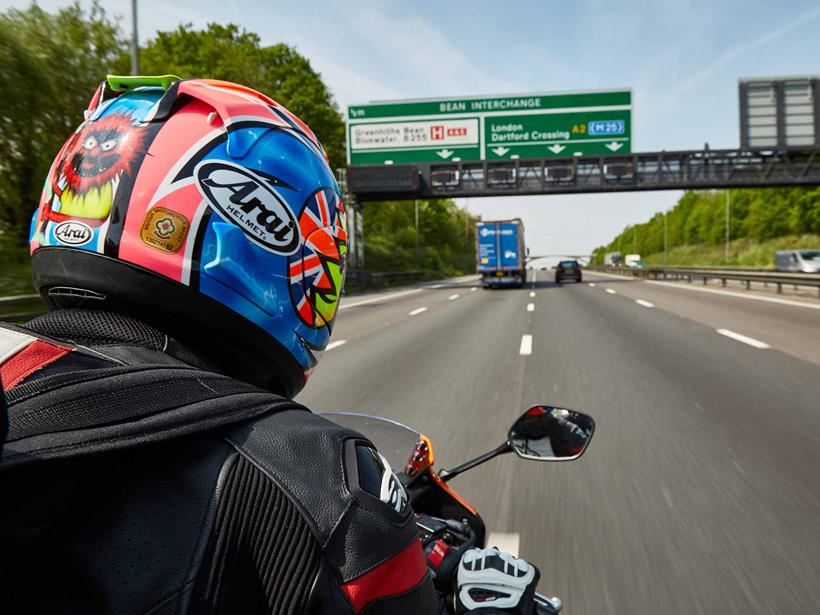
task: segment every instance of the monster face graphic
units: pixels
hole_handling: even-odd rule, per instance
[[[304,242],[302,253],[290,258],[289,273],[291,297],[302,322],[316,329],[333,323],[344,278],[347,246],[347,238],[344,205],[333,191],[321,190],[310,197],[299,218],[300,229]]]
[[[54,193],[60,197],[60,215],[97,220],[102,220],[108,216],[118,184],[123,174],[133,175],[138,161],[144,151],[145,130],[136,124],[129,115],[113,114],[86,125],[72,138],[58,167]]]

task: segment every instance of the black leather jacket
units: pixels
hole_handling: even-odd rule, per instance
[[[134,365],[190,366],[195,361],[167,337],[141,323],[116,315],[73,310],[39,317],[25,328],[0,327],[0,371],[9,403],[0,470],[0,581],[3,590],[2,612],[95,613],[434,613],[439,609],[409,506],[399,512],[360,485],[359,478],[380,471],[367,439],[311,413],[294,402],[280,399],[254,418],[205,429],[174,429],[174,420],[184,427],[188,407],[169,412],[164,396],[174,399],[175,380],[155,382],[153,388],[123,388],[120,404],[111,404],[94,419],[78,419],[80,396],[38,408],[48,383],[65,382],[74,386],[93,375]],[[203,394],[236,382],[202,370]],[[222,403],[227,393],[190,406],[200,413],[204,405]],[[46,358],[38,367],[20,359],[25,353]],[[71,455],[62,454],[64,441],[72,441]],[[140,409],[123,418],[120,407]],[[70,440],[78,429],[85,436]]]

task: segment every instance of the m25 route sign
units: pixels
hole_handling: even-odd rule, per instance
[[[427,162],[487,160],[623,153],[631,153],[631,89],[554,93],[377,102],[349,106],[347,120],[347,164],[401,164]]]

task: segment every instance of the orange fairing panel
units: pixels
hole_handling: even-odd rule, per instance
[[[476,516],[478,515],[477,510],[465,500],[445,482],[431,469],[430,475],[434,482],[443,490],[472,514]]]

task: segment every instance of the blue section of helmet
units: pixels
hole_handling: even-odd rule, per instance
[[[301,322],[290,299],[289,280],[290,257],[263,248],[249,240],[238,226],[213,212],[208,220],[199,257],[200,276],[199,291],[225,305],[256,324],[289,350],[304,369],[311,369],[317,363],[311,349],[323,349],[329,339],[328,327],[312,328]],[[307,146],[287,131],[265,127],[251,126],[232,131],[229,139],[215,146],[203,159],[228,161],[267,176],[272,176],[283,182],[273,187],[289,207],[297,220],[305,204],[314,192],[323,187],[339,192],[328,166]]]
[[[150,111],[163,95],[164,89],[157,87],[143,87],[111,99],[104,101],[89,120],[95,121],[113,113],[128,114],[137,122],[145,121]]]

